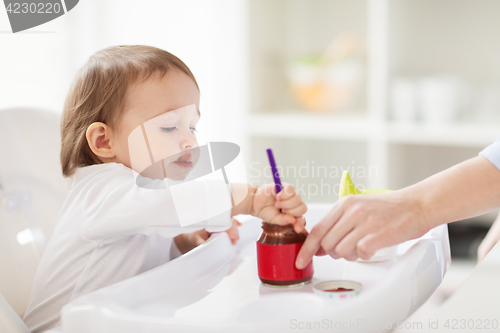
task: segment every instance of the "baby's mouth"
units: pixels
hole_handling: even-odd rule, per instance
[[[189,154],[185,154],[180,157],[179,157],[176,161],[172,162],[184,168],[192,168],[193,166],[193,164],[191,158],[191,154],[187,153]]]

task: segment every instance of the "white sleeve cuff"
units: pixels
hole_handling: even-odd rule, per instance
[[[479,154],[487,159],[500,170],[500,138],[495,141],[495,142],[488,146],[479,153]]]
[[[201,181],[194,180],[175,185],[169,187],[172,197],[175,211],[181,227],[192,227],[196,226],[217,227],[222,230],[226,230],[230,225],[230,216],[232,208],[231,187],[221,179],[213,179]]]
[[[176,258],[181,256],[182,254],[182,253],[178,248],[176,245],[175,240],[176,239],[172,239],[172,242],[170,250],[170,260],[176,259]]]

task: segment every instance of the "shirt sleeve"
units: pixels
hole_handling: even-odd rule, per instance
[[[487,159],[500,170],[500,138],[499,138],[494,142],[488,146],[479,153],[479,154]]]
[[[141,234],[149,235],[154,234],[159,234],[165,237],[174,237],[179,234],[191,232],[202,229],[206,229],[211,232],[226,230],[231,226],[231,202],[229,198],[229,205],[221,205],[221,189],[224,188],[226,197],[230,197],[228,185],[222,182],[213,180],[199,181],[191,181],[175,186],[156,186],[156,188],[146,188],[136,184],[136,175],[129,169],[102,169],[97,173],[76,184],[82,188],[76,190],[81,195],[74,200],[81,200],[83,204],[82,221],[80,232],[85,239],[98,243],[107,243],[128,235]],[[219,206],[219,211],[213,208]],[[159,180],[154,182],[163,182]]]

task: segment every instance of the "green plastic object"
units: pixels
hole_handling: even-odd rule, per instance
[[[391,192],[391,190],[377,189],[369,189],[361,190],[355,187],[347,170],[344,170],[343,173],[340,184],[339,193],[339,199],[340,199],[348,195],[371,194],[379,194]]]

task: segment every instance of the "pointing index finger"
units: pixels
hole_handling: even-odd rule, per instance
[[[305,268],[312,259],[315,253],[317,253],[321,246],[321,242],[323,238],[328,232],[335,224],[339,220],[342,215],[342,209],[337,203],[312,229],[301,248],[297,256],[296,263],[297,269],[301,269]]]

